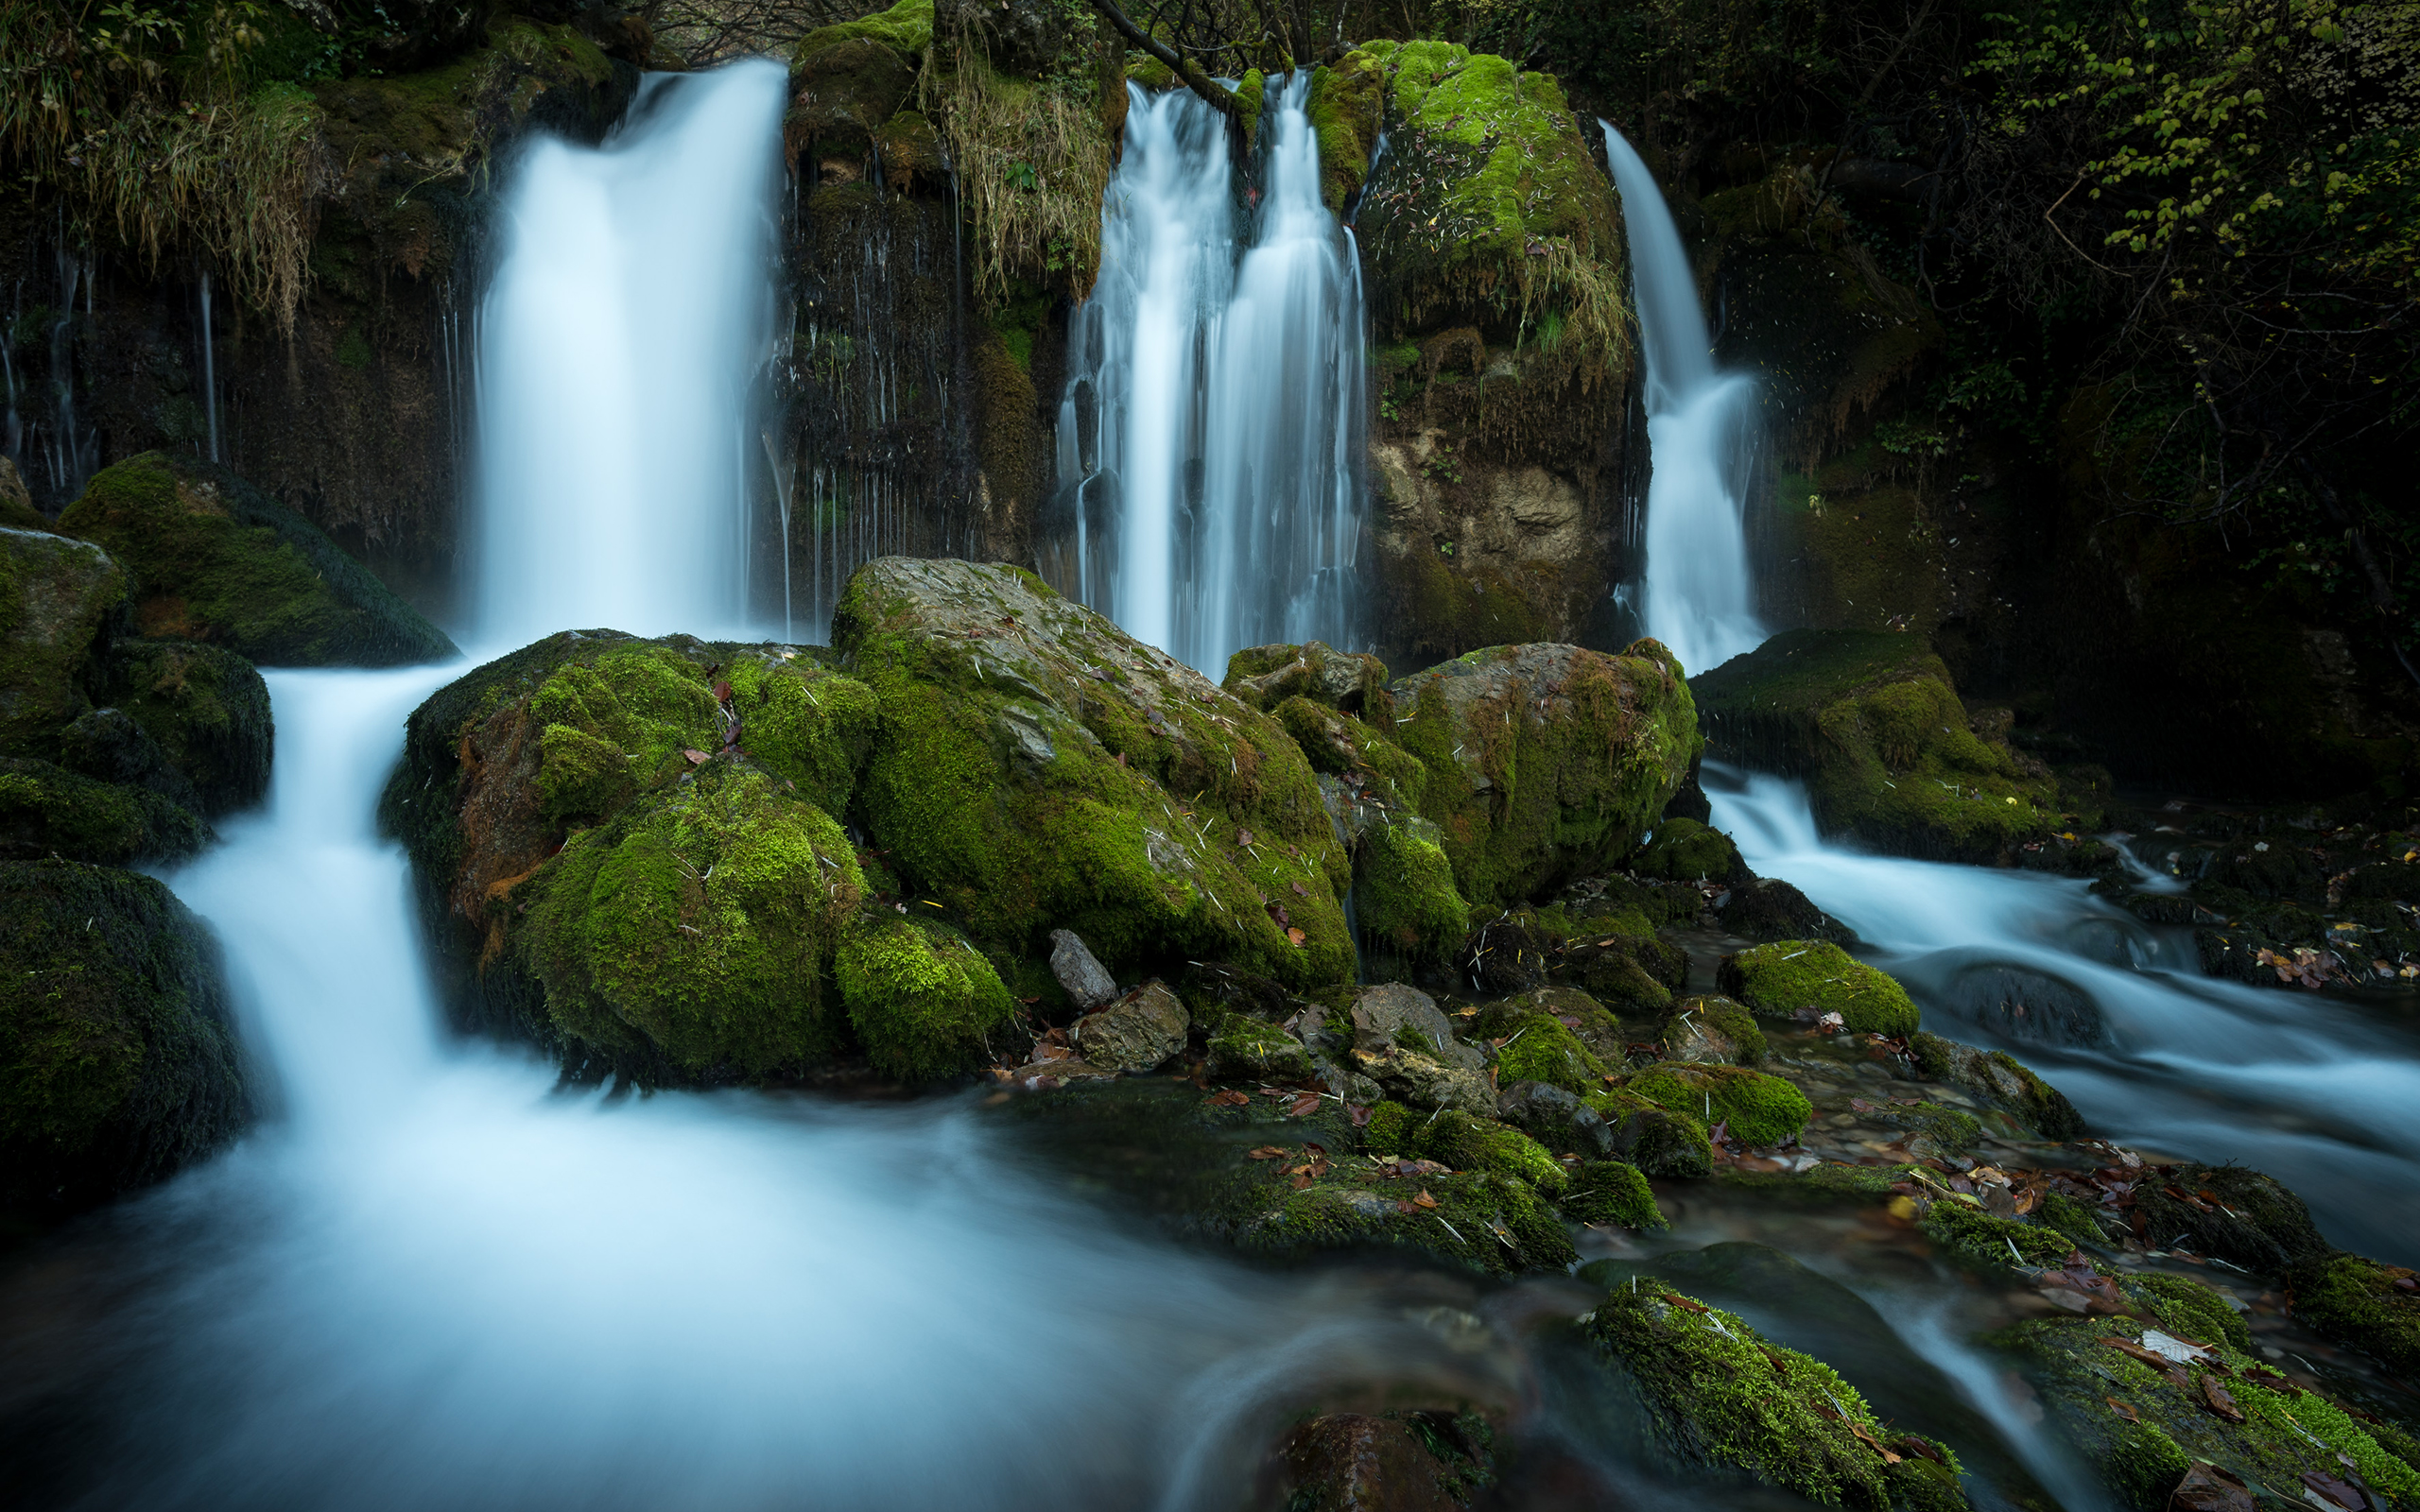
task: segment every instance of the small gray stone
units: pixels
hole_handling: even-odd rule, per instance
[[[1102,1010],[1078,1020],[1071,1036],[1084,1058],[1097,1066],[1123,1073],[1141,1073],[1155,1069],[1184,1049],[1189,1025],[1188,1013],[1172,992],[1154,979]]]
[[[1080,937],[1069,930],[1060,929],[1051,931],[1052,951],[1049,964],[1054,975],[1080,1013],[1098,1011],[1116,1000],[1120,994],[1116,981],[1091,953]]]
[[[1386,984],[1364,988],[1352,1006],[1356,1050],[1375,1053],[1393,1048],[1410,1049],[1456,1069],[1476,1073],[1483,1071],[1487,1062],[1483,1053],[1454,1039],[1450,1022],[1428,995],[1405,984]]]

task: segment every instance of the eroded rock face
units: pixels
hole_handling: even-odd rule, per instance
[[[1493,647],[1406,678],[1390,689],[1400,712],[1399,740],[1427,769],[1422,813],[1438,825],[1461,894],[1474,905],[1535,897],[1573,876],[1607,868],[1635,847],[1685,778],[1701,747],[1695,707],[1678,666],[1658,643],[1640,640],[1617,657],[1555,644]]]
[[[1075,929],[1112,971],[1169,959],[1221,959],[1296,988],[1348,979],[1354,956],[1340,904],[1351,868],[1305,755],[1277,722],[1016,568],[883,558],[853,577],[835,622],[835,643],[878,702],[880,733],[857,799],[864,822],[895,868],[963,919],[985,949],[1034,955],[1052,927]]]

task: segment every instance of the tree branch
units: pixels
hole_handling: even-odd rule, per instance
[[[1190,90],[1223,113],[1239,135],[1244,125],[1239,105],[1232,92],[1171,47],[1151,37],[1126,15],[1113,0],[1091,0],[1094,9],[1134,45],[1170,68]]]

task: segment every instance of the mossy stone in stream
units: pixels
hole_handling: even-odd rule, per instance
[[[1666,1055],[1676,1061],[1720,1061],[1751,1066],[1764,1059],[1770,1049],[1769,1040],[1752,1013],[1742,1005],[1721,996],[1701,995],[1678,1001],[1661,1024],[1660,1039]]]
[[[2055,1268],[2063,1265],[2075,1246],[2066,1235],[2047,1227],[1995,1216],[1960,1195],[1944,1194],[1933,1199],[1921,1219],[1921,1229],[1939,1246],[1971,1261],[1999,1266],[2025,1269]]]
[[[1695,1112],[1666,1108],[1628,1089],[1608,1089],[1585,1095],[1583,1102],[1606,1122],[1615,1152],[1651,1176],[1702,1179],[1712,1172],[1712,1155],[1709,1133]]]
[[[1686,817],[1666,817],[1659,822],[1648,842],[1628,865],[1634,873],[1676,882],[1729,885],[1746,882],[1752,875],[1731,838],[1719,830]]]
[[[119,612],[127,596],[127,574],[111,555],[95,544],[45,531],[0,528],[0,755],[51,756],[53,732],[93,705],[87,690],[100,682],[105,632]]]
[[[2366,1425],[2324,1396],[2294,1389],[2262,1365],[2221,1342],[2216,1349],[2222,1374],[2204,1360],[2157,1369],[2107,1342],[2139,1339],[2144,1326],[2129,1317],[2040,1319],[2003,1330],[1985,1341],[2011,1359],[2039,1395],[2055,1430],[2074,1447],[2130,1512],[2157,1512],[2195,1459],[2219,1466],[2280,1503],[2302,1503],[2306,1472],[2360,1478],[2394,1505],[2420,1500],[2420,1470],[2381,1443]],[[2221,1392],[2243,1420],[2236,1423],[2213,1407],[2208,1387]]]
[[[2404,1377],[2420,1377],[2420,1276],[2408,1267],[2385,1265],[2347,1252],[2296,1263],[2286,1274],[2293,1294],[2293,1314],[2324,1336],[2366,1351]]]
[[[2101,1228],[2095,1211],[2080,1200],[2062,1193],[2052,1192],[2046,1196],[2040,1211],[2040,1221],[2076,1243],[2105,1246],[2113,1243],[2111,1236]]]
[[[1401,1246],[1416,1248],[1495,1274],[1564,1267],[1579,1258],[1560,1217],[1533,1188],[1521,1179],[1485,1172],[1459,1172],[1405,1178],[1380,1178],[1348,1165],[1301,1190],[1284,1194],[1272,1185],[1273,1208],[1237,1231],[1236,1242],[1244,1247],[1283,1255],[1366,1246]]]
[[[2122,1289],[2149,1310],[2165,1330],[2179,1336],[2200,1343],[2222,1343],[2240,1353],[2252,1349],[2250,1328],[2223,1296],[2211,1287],[2187,1277],[2149,1270],[2126,1279]]]
[[[1966,1505],[1957,1459],[1945,1446],[1911,1435],[1893,1435],[1853,1387],[1829,1366],[1810,1356],[1772,1344],[1737,1315],[1645,1281],[1611,1292],[1582,1321],[1582,1330],[1607,1360],[1630,1373],[1652,1409],[1658,1435],[1685,1462],[1742,1469],[1762,1481],[1817,1502],[1876,1512],[1895,1506],[1939,1512]]]
[[[1476,906],[1500,905],[1539,896],[1573,878],[1611,868],[1652,826],[1700,749],[1695,711],[1675,662],[1658,643],[1641,640],[1616,656],[1556,644],[1491,647],[1405,679],[1390,689],[1400,716],[1395,740],[1428,769],[1421,812],[1439,826],[1461,894]]]
[[[1302,991],[1350,981],[1356,954],[1341,904],[1353,868],[1308,761],[1278,723],[1017,568],[881,558],[853,576],[836,616],[834,641],[878,702],[877,733],[856,810],[903,882],[945,904],[981,948],[1005,958],[1040,953],[1048,929],[1071,928],[1122,981],[1191,960],[1220,960]]]
[[[1616,1225],[1634,1229],[1660,1229],[1668,1225],[1644,1175],[1634,1166],[1623,1161],[1583,1161],[1572,1177],[1560,1204],[1566,1216],[1582,1223]]]
[[[2005,1051],[1985,1051],[1922,1031],[1910,1036],[1910,1057],[1927,1076],[1950,1083],[1995,1103],[2046,1139],[2064,1140],[2080,1137],[2086,1128],[2082,1115],[2063,1094]]]
[[[103,782],[141,789],[189,812],[199,811],[201,803],[194,786],[149,732],[121,710],[102,707],[81,713],[59,732],[56,749],[59,765]]]
[[[111,866],[180,860],[199,852],[212,838],[211,829],[187,809],[144,787],[97,781],[47,762],[0,758],[0,858],[28,860],[55,857]]]
[[[129,640],[121,642],[111,652],[109,673],[112,702],[150,734],[170,760],[192,782],[204,816],[215,816],[259,802],[268,791],[273,746],[272,710],[265,679],[249,661],[225,648],[190,643]]]
[[[1400,819],[1371,825],[1355,858],[1354,891],[1357,922],[1364,932],[1414,961],[1433,964],[1448,960],[1461,945],[1467,933],[1468,904],[1456,887],[1452,867],[1435,824],[1408,815]]]
[[[0,862],[0,977],[11,985],[0,997],[0,1206],[43,1211],[83,1206],[170,1175],[227,1143],[250,1119],[251,1108],[215,942],[203,925],[157,881],[130,872],[64,861]]]
[[[1572,1029],[1550,1011],[1524,1011],[1528,1000],[1517,1000],[1483,1010],[1476,1025],[1479,1035],[1506,1040],[1496,1051],[1497,1084],[1508,1087],[1521,1081],[1539,1081],[1582,1095],[1601,1090],[1609,1068]]]
[[[962,1073],[988,1059],[992,1037],[1006,1037],[1015,1007],[993,966],[959,936],[942,926],[873,910],[863,913],[843,931],[836,957],[837,984],[857,1035],[875,1069],[908,1081],[932,1081]]]
[[[223,645],[255,662],[273,664],[383,666],[441,660],[459,654],[452,642],[309,523],[221,467],[153,451],[102,470],[60,517],[60,529],[105,546],[132,575],[131,606],[136,629],[147,638],[199,641]]]
[[[2332,1246],[2319,1234],[2303,1201],[2289,1189],[2262,1173],[2233,1165],[2216,1166],[2187,1162],[2167,1173],[2164,1180],[2143,1182],[2133,1210],[2146,1238],[2156,1247],[2188,1247],[2257,1275],[2275,1276],[2298,1263],[2315,1260],[2332,1253]]]
[[[1294,1082],[1308,1080],[1313,1074],[1312,1058],[1302,1041],[1275,1024],[1249,1014],[1230,1012],[1218,1019],[1206,1044],[1208,1075],[1223,1081]]]
[[[1827,832],[1903,853],[1989,862],[2015,844],[2048,833],[2061,812],[2056,780],[2037,766],[2029,772],[2004,742],[1987,742],[1975,732],[1945,667],[1921,637],[1881,631],[1789,630],[1691,680],[1712,751],[1725,759],[1805,778],[1816,821]]]
[[[1664,1062],[1627,1078],[1623,1090],[1675,1112],[1725,1125],[1733,1137],[1751,1146],[1769,1146],[1797,1136],[1812,1114],[1812,1107],[1802,1091],[1789,1081],[1740,1067]]]
[[[1412,1132],[1418,1153],[1461,1170],[1484,1171],[1522,1179],[1549,1196],[1562,1193],[1569,1180],[1564,1168],[1546,1148],[1523,1133],[1498,1122],[1450,1109],[1439,1113]]]
[[[1722,990],[1758,1013],[1774,1017],[1839,1013],[1849,1031],[1895,1037],[1913,1033],[1920,1020],[1916,1006],[1894,978],[1858,960],[1828,940],[1796,940],[1757,946],[1724,959],[1718,975]]]
[[[502,891],[497,905],[527,916],[515,942],[521,959],[543,989],[551,1029],[647,1080],[754,1080],[800,1068],[837,1048],[845,1036],[828,979],[831,955],[865,894],[854,850],[837,821],[761,769],[722,758],[684,779],[649,792],[596,829],[579,832],[530,882]],[[933,993],[902,1002],[887,1023],[896,1037],[868,1042],[869,1056],[903,1067],[928,1064],[955,1009]]]

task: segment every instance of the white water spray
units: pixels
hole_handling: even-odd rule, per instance
[[[491,643],[526,640],[613,613],[615,627],[639,633],[736,631],[746,619],[747,474],[757,446],[752,399],[772,348],[774,200],[786,77],[776,63],[752,60],[706,75],[648,75],[624,126],[597,151],[543,139],[527,149],[505,205],[503,259],[487,297],[478,332],[479,479],[478,635]]]
[[[1709,669],[1761,644],[1767,632],[1755,616],[1742,505],[1754,465],[1756,436],[1751,380],[1716,371],[1693,274],[1668,210],[1649,168],[1616,129],[1600,121],[1622,207],[1647,367],[1645,396],[1651,455],[1645,530],[1645,570],[1640,607],[1646,633],[1663,642],[1691,673]]]
[[[1070,329],[1070,379],[1059,427],[1059,485],[1070,509],[1068,590],[1135,635],[1216,678],[1236,648],[1283,640],[1354,644],[1352,576],[1361,524],[1366,413],[1363,301],[1350,235],[1321,202],[1316,135],[1303,109],[1308,76],[1300,74],[1270,91],[1264,199],[1244,211],[1251,247],[1236,260],[1237,221],[1223,122],[1210,107],[1181,89],[1155,97],[1132,91],[1123,163],[1105,202],[1101,277]]]

